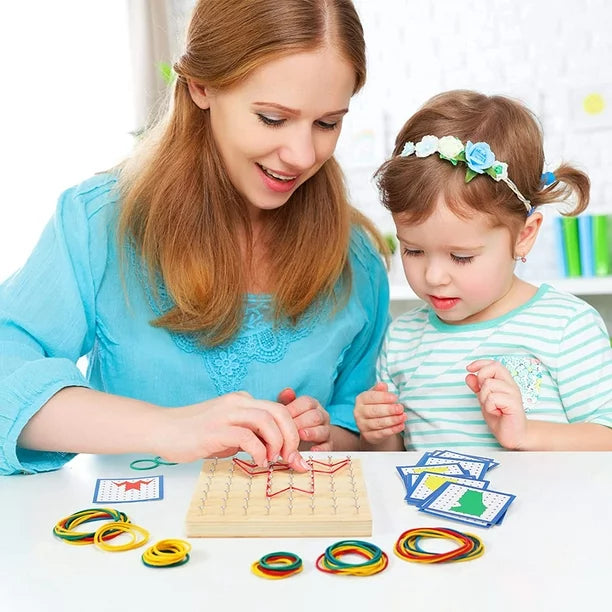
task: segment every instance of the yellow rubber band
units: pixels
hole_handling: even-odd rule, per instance
[[[294,575],[301,572],[303,570],[303,566],[301,565],[294,570],[277,575],[274,575],[267,573],[262,572],[259,568],[259,560],[252,563],[251,568],[252,573],[260,577],[271,580],[278,580],[286,578]],[[292,562],[288,561],[284,564],[279,560],[277,564],[289,565]]]
[[[131,550],[139,547],[143,545],[148,541],[150,536],[148,531],[138,525],[131,523],[112,523],[102,526],[95,532],[94,539],[94,544],[104,551],[117,552]],[[107,532],[111,532],[115,530],[121,531],[129,534],[132,538],[130,542],[122,544],[116,545],[109,544],[102,539]],[[138,534],[142,535],[141,539],[138,539]]]
[[[144,551],[142,556],[142,560],[145,564],[160,567],[171,565],[183,561],[191,550],[191,545],[185,541],[177,539],[166,539],[158,542]]]

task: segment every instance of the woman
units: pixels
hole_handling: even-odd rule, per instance
[[[384,266],[364,230],[376,235],[369,223],[349,206],[339,168],[332,156],[350,98],[363,84],[365,76],[364,39],[358,17],[350,0],[260,0],[208,0],[197,3],[188,31],[186,51],[177,62],[173,101],[165,119],[144,138],[135,154],[118,169],[94,177],[62,193],[56,213],[24,268],[0,287],[0,474],[58,469],[75,453],[152,453],[174,462],[247,451],[260,466],[282,457],[298,470],[307,469],[297,447],[315,450],[350,449],[357,446],[352,409],[356,394],[374,383],[374,363],[387,322],[388,290]],[[83,354],[89,357],[86,377],[74,364]]]

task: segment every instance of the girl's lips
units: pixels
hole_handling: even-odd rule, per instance
[[[291,180],[280,180],[274,178],[265,172],[259,164],[255,164],[263,181],[267,188],[278,193],[286,193],[294,189],[298,179],[298,176]]]
[[[436,310],[450,310],[459,302],[459,298],[454,297],[450,298],[439,297],[430,295],[429,298],[432,304]]]

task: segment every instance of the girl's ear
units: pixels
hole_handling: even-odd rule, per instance
[[[200,108],[204,110],[208,109],[210,106],[210,102],[209,95],[206,89],[206,87],[197,83],[191,79],[187,79],[187,82],[190,95],[194,103]]]
[[[517,237],[514,248],[514,253],[515,257],[525,257],[531,250],[535,242],[543,220],[543,215],[538,212],[534,212],[527,218],[523,227]]]

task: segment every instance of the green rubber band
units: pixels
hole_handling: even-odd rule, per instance
[[[180,566],[186,563],[190,560],[190,556],[188,552],[184,558],[178,561],[171,564],[163,565],[156,565],[147,563],[141,556],[142,563],[146,566],[151,568],[158,569],[162,569]]]
[[[344,540],[336,543],[326,549],[324,558],[329,568],[335,567],[338,568],[353,568],[368,567],[379,562],[382,556],[382,550],[375,545],[367,542],[356,540]],[[348,563],[343,561],[335,556],[335,549],[346,546],[365,549],[372,553],[372,558],[361,563]]]
[[[280,570],[284,572],[296,569],[302,566],[302,561],[300,557],[294,553],[284,552],[279,552],[268,553],[259,559],[259,564],[264,570],[278,571]],[[289,564],[273,563],[268,563],[268,560],[272,557],[284,557],[295,560]]]

